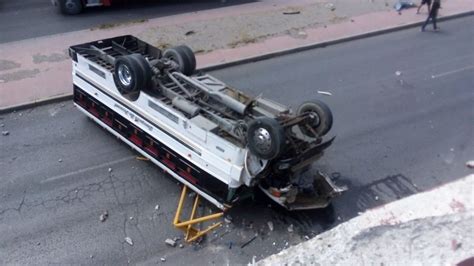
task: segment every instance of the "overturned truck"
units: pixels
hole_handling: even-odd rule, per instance
[[[196,74],[196,60],[193,51],[186,45],[177,46],[163,51],[132,36],[128,35],[71,46],[68,53],[72,59],[74,102],[78,109],[178,180],[219,208],[224,210],[236,203],[248,192],[258,187],[275,202],[290,210],[322,208],[327,206],[333,197],[340,194],[344,189],[335,185],[324,173],[307,171],[310,165],[318,159],[335,138],[323,139],[332,127],[332,114],[327,105],[320,101],[306,101],[294,112],[286,106],[262,97],[252,97],[230,86],[208,74]]]

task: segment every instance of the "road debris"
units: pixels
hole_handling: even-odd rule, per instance
[[[283,14],[286,15],[294,15],[299,14],[302,12],[298,10],[292,10],[290,11],[284,11]]]
[[[474,167],[474,160],[469,160],[471,161],[467,161],[466,164],[467,167],[473,169]]]
[[[6,124],[1,123],[0,126],[1,127],[3,128],[5,125]]]
[[[160,206],[161,205],[157,204],[154,209],[156,210],[154,211],[158,211],[160,207]]]
[[[455,251],[461,247],[462,245],[462,243],[458,242],[456,241],[458,240],[452,239],[451,242],[451,248],[454,252]]]
[[[272,221],[268,221],[267,224],[270,231],[273,231],[274,230],[274,226]]]
[[[110,173],[114,170],[112,168],[108,168],[108,172]]]
[[[127,243],[131,246],[133,246],[133,242],[131,238],[129,237],[125,237],[125,239],[126,243]]]
[[[133,220],[134,218],[135,217],[131,216],[130,215],[129,220]]]
[[[229,249],[232,249],[233,243],[231,240],[228,245]]]
[[[288,232],[292,233],[294,231],[294,227],[293,224],[290,224],[287,229],[288,231]]]
[[[161,262],[165,262],[166,260],[166,258],[162,257],[160,258]]]
[[[397,76],[401,76],[402,72],[400,71],[396,71],[395,74]]]
[[[4,136],[8,136],[10,134],[9,131],[2,131],[2,135]]]
[[[58,158],[58,162],[61,162],[64,161],[60,158],[59,160]]]
[[[304,238],[305,240],[309,240],[311,238],[307,235],[305,235]]]
[[[257,238],[257,235],[254,235],[252,238],[243,244],[242,243],[241,248],[243,248],[252,242]]]
[[[107,219],[109,215],[107,211],[104,211],[100,216],[99,218],[100,222],[105,222]]]
[[[300,37],[306,38],[307,37],[307,33],[304,31],[299,31],[298,34],[299,38]]]
[[[165,240],[165,242],[166,244],[172,247],[176,247],[176,241],[172,239],[168,238]]]
[[[232,217],[229,215],[228,215],[225,217],[224,218],[225,223],[229,224],[232,223]]]
[[[184,245],[183,244],[179,244],[179,248],[184,248]]]
[[[377,196],[376,195],[374,199],[377,201],[379,200],[379,197]]]
[[[332,11],[335,11],[336,9],[337,8],[333,5],[335,4],[329,3],[328,2],[325,6],[326,8]]]
[[[136,156],[136,160],[147,161],[149,161],[149,159],[145,157],[141,156]]]
[[[189,31],[188,31],[184,34],[187,36],[195,34],[195,31],[191,30]]]
[[[331,92],[323,91],[319,91],[318,89],[317,93],[320,94],[330,96],[332,96],[332,93]]]

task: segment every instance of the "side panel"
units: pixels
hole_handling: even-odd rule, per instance
[[[197,166],[187,159],[174,152],[172,148],[158,140],[140,128],[136,123],[148,123],[142,118],[136,117],[133,124],[126,118],[100,102],[78,86],[74,85],[74,101],[78,107],[89,114],[93,117],[110,131],[119,135],[125,139],[127,143],[137,150],[147,155],[153,159],[155,163],[180,181],[183,181],[197,192],[209,200],[209,196],[215,200],[211,200],[217,207],[222,208],[227,196],[228,186]],[[216,204],[216,200],[220,203],[220,205]]]
[[[207,134],[206,143],[189,133],[187,129],[191,124],[184,116],[177,112],[173,108],[161,104],[145,92],[142,92],[137,100],[131,103],[121,95],[115,87],[113,74],[102,66],[94,63],[80,55],[77,55],[77,62],[73,62],[73,82],[87,92],[97,98],[94,93],[98,91],[106,95],[121,106],[131,106],[133,112],[126,113],[107,103],[104,103],[116,111],[128,117],[130,113],[134,113],[143,117],[154,125],[163,129],[163,132],[173,132],[173,136],[187,147],[186,149],[177,149],[176,152],[181,154],[181,156],[192,156],[192,160],[200,167],[212,174],[225,183],[231,183],[240,182],[240,174],[233,169],[237,166],[243,167],[243,150],[231,145],[222,139],[212,134]],[[165,136],[164,138],[156,137],[163,142],[169,143],[174,141]]]

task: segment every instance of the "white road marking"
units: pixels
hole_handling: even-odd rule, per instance
[[[79,174],[97,169],[106,167],[130,160],[135,158],[135,156],[130,156],[124,158],[112,161],[97,165],[85,168],[60,175],[54,176],[41,181],[40,183],[46,183],[54,181],[71,176]]]
[[[433,79],[448,75],[464,71],[470,69],[474,68],[474,65],[470,65],[472,66],[469,66],[462,68],[446,72],[435,75],[432,75],[432,77]]]

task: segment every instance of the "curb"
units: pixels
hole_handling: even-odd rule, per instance
[[[44,99],[40,99],[36,101],[23,103],[17,105],[9,106],[2,108],[0,108],[0,114],[3,114],[22,110],[36,107],[49,104],[61,102],[68,100],[71,100],[73,97],[72,92],[71,94],[67,94]]]
[[[257,62],[276,57],[318,48],[323,48],[328,46],[337,44],[371,37],[398,31],[418,26],[420,26],[425,22],[421,21],[419,22],[414,22],[403,25],[381,29],[355,35],[353,35],[332,40],[315,43],[294,48],[286,49],[255,56],[248,57],[229,62],[206,66],[196,70],[199,71],[211,71],[253,62]],[[9,106],[0,109],[0,114],[2,114],[22,110],[47,104],[55,103],[72,99],[72,94],[67,94],[50,98],[37,100],[37,101]],[[474,11],[467,11],[461,13],[439,17],[437,21],[444,21],[474,15]]]

